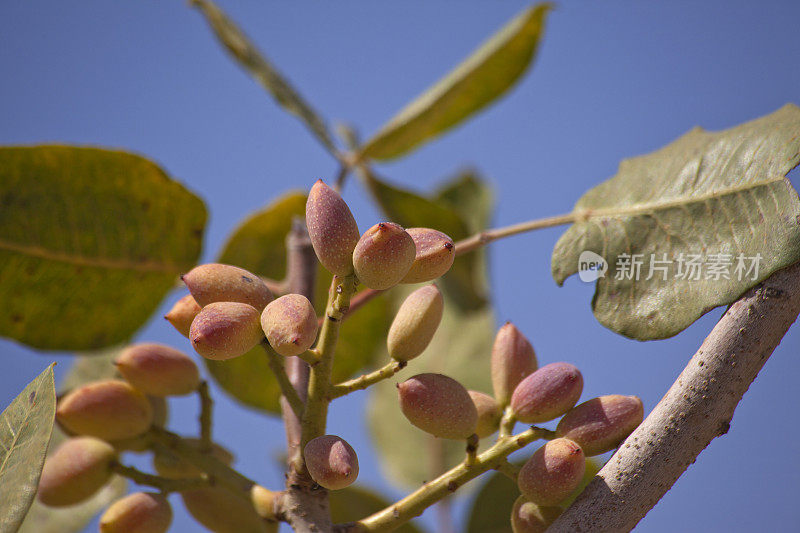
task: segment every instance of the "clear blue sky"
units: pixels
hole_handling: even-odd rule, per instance
[[[457,131],[381,171],[399,183],[425,190],[463,164],[474,164],[495,184],[498,207],[496,226],[566,211],[585,190],[613,174],[621,158],[654,150],[696,125],[718,130],[768,113],[788,102],[800,103],[800,41],[797,37],[800,3],[789,1],[562,2],[552,14],[535,67],[502,102]],[[284,113],[220,50],[199,14],[177,0],[50,2],[31,0],[0,3],[0,144],[58,141],[126,148],[150,156],[209,203],[211,214],[203,258],[212,260],[225,237],[245,215],[291,187],[309,187],[316,178],[333,176],[335,164],[296,121]],[[350,121],[367,135],[468,53],[474,46],[526,5],[522,2],[252,2],[227,0],[220,3],[328,119]],[[796,422],[800,329],[792,329],[738,407],[729,434],[714,442],[636,529],[643,532],[706,531],[786,531],[797,527],[800,426]],[[718,318],[719,309],[671,340],[643,343],[625,339],[599,326],[589,307],[593,288],[572,279],[558,289],[549,274],[550,254],[561,228],[506,240],[491,247],[491,271],[498,321],[513,320],[532,340],[542,362],[568,360],[581,367],[586,381],[584,397],[616,392],[641,396],[648,411],[657,403]],[[283,481],[272,460],[284,444],[279,423],[235,407],[218,392],[218,436],[237,453],[242,469],[271,487]],[[392,495],[402,494],[380,478],[360,414],[366,395],[358,394],[333,408],[331,427],[352,442],[361,459],[361,480]],[[61,375],[70,360],[57,354],[38,355],[13,343],[0,340],[0,405],[4,406],[57,355]],[[136,337],[189,348],[158,315]],[[378,217],[354,182],[345,193],[363,228]],[[172,418],[177,431],[193,431],[195,400],[175,401]],[[178,503],[175,531],[196,531]],[[177,293],[161,307],[168,310]]]

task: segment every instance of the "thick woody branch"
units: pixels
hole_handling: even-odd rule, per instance
[[[550,528],[548,532],[630,531],[672,486],[679,477],[713,439],[727,433],[736,406],[800,312],[800,263],[776,273],[732,304],[703,343],[671,388],[642,424],[633,432],[573,504]]]

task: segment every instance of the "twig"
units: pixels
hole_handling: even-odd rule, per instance
[[[466,457],[464,463],[467,466],[471,466],[475,464],[477,460],[477,452],[479,443],[479,439],[477,434],[473,434],[467,439],[466,450]]]
[[[328,396],[329,400],[335,399],[355,391],[364,389],[378,382],[391,377],[407,366],[407,362],[403,361],[392,361],[376,371],[362,375],[356,378],[331,386]]]
[[[198,387],[198,394],[200,398],[200,408],[199,423],[200,427],[201,451],[206,452],[212,449],[213,440],[212,436],[213,420],[213,400],[211,397],[208,384],[204,379]]]
[[[460,255],[474,250],[496,240],[506,237],[539,229],[547,228],[561,225],[570,224],[587,216],[574,212],[566,214],[548,217],[529,221],[500,228],[486,230],[459,241],[455,243],[456,255]]]
[[[162,492],[168,493],[195,489],[211,486],[208,478],[203,477],[195,478],[177,479],[167,478],[143,472],[133,467],[123,465],[116,462],[111,465],[112,471],[140,485],[145,485],[157,488]]]
[[[516,435],[502,439],[490,448],[477,456],[473,464],[468,465],[463,462],[392,505],[368,517],[354,523],[338,525],[334,530],[340,533],[382,532],[392,530],[422,513],[427,508],[452,493],[469,481],[487,471],[498,467],[508,455],[545,435],[541,428],[531,428]]]
[[[747,389],[800,312],[800,262],[773,275],[732,304],[705,340],[671,388],[642,424],[633,432],[573,504],[548,530],[554,532],[591,531],[600,530],[614,532],[631,530],[672,486],[679,477],[713,439],[727,433],[735,409]]]
[[[342,278],[334,276],[329,293],[328,303],[326,307],[326,317],[320,332],[316,350],[320,356],[320,360],[311,370],[309,379],[308,398],[302,421],[302,427],[301,446],[305,446],[310,440],[324,434],[326,424],[330,383],[334,352],[338,338],[339,329],[343,316],[348,310],[350,299],[355,289],[355,280],[353,275]]]
[[[167,449],[168,451],[191,464],[206,473],[211,483],[224,486],[236,494],[249,498],[249,492],[255,482],[246,477],[217,459],[213,455],[205,453],[188,442],[182,437],[165,429],[153,426],[149,432],[155,442]]]
[[[502,438],[510,435],[513,431],[516,421],[513,412],[509,406],[505,408],[505,409],[499,425],[499,433],[498,440]]]
[[[293,412],[297,417],[301,417],[304,409],[304,402],[300,398],[289,379],[285,370],[283,358],[272,350],[265,339],[260,343],[266,355],[268,364],[276,378],[281,390],[283,396],[289,404]]]
[[[499,472],[505,475],[516,483],[521,466],[514,465],[507,460],[503,460],[494,468]]]

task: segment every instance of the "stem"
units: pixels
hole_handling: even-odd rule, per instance
[[[424,510],[455,491],[469,481],[489,470],[498,468],[505,460],[506,456],[522,448],[531,442],[546,435],[541,428],[531,428],[514,436],[503,438],[490,448],[476,457],[474,464],[460,464],[394,504],[366,518],[354,523],[341,525],[335,529],[340,533],[373,532],[390,531],[420,515]]]
[[[574,223],[576,221],[586,217],[586,215],[576,212],[538,219],[516,224],[494,229],[486,230],[459,241],[455,243],[456,251],[456,255],[460,255],[474,250],[496,240],[506,237],[539,229]]]
[[[646,419],[628,438],[578,498],[548,530],[553,532],[592,531],[627,531],[632,529],[672,486],[680,476],[714,438],[727,433],[735,409],[747,389],[800,312],[800,262],[772,275],[762,283],[748,291],[727,310],[670,389]]]
[[[514,465],[507,460],[504,460],[498,464],[498,465],[495,469],[499,472],[505,475],[516,483],[521,466]]]
[[[338,334],[342,319],[348,309],[351,296],[355,290],[355,282],[354,275],[343,277],[334,276],[329,293],[328,303],[326,307],[326,315],[320,332],[316,349],[320,357],[319,361],[311,370],[309,379],[308,398],[302,421],[301,446],[304,447],[310,440],[324,434],[326,426],[329,393],[334,352],[338,338]]]
[[[204,380],[200,384],[197,391],[200,398],[200,408],[199,423],[200,427],[201,451],[206,452],[211,451],[213,440],[212,436],[213,420],[213,400],[210,395],[208,383]]]
[[[507,406],[504,411],[504,413],[500,423],[498,440],[499,440],[512,434],[516,421],[513,412],[509,406]]]
[[[196,447],[190,444],[182,437],[165,429],[153,426],[150,430],[153,440],[173,454],[186,461],[206,473],[209,483],[222,485],[233,492],[249,498],[249,491],[256,483],[223,463],[210,454],[204,453]]]
[[[388,379],[407,366],[407,362],[403,361],[392,361],[381,368],[370,373],[362,375],[356,378],[331,386],[329,391],[328,398],[330,401],[355,391],[364,389],[385,379]]]
[[[154,487],[165,493],[183,491],[207,487],[211,486],[208,478],[197,478],[177,479],[167,478],[143,472],[133,467],[127,466],[114,462],[111,466],[112,471],[120,475],[129,479],[139,485],[145,485]]]
[[[466,450],[466,456],[464,464],[467,466],[472,466],[476,463],[477,459],[477,452],[479,443],[479,439],[477,434],[473,434],[467,439]]]
[[[301,417],[304,409],[304,404],[288,377],[285,370],[283,358],[270,348],[265,338],[260,344],[264,350],[267,360],[269,366],[276,378],[281,390],[283,396],[286,400],[294,413],[298,418]]]

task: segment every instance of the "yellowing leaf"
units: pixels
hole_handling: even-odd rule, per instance
[[[0,301],[0,334],[38,349],[90,350],[125,341],[148,319],[180,274],[192,267],[199,255],[206,216],[203,202],[177,182],[171,180],[158,166],[142,157],[119,151],[63,146],[0,148]]]
[[[22,391],[0,415],[0,532],[9,533],[17,531],[35,496],[55,418],[56,398],[52,364]]]
[[[654,153],[622,161],[617,175],[587,192],[577,203],[574,211],[580,218],[559,240],[552,254],[552,273],[558,285],[578,270],[581,252],[590,251],[605,258],[609,270],[598,280],[592,304],[595,315],[603,325],[628,337],[645,340],[674,336],[711,309],[733,302],[746,290],[776,271],[800,260],[800,200],[785,175],[800,162],[800,107],[790,104],[769,115],[720,132],[706,132],[698,127]]]
[[[551,6],[545,3],[526,9],[495,34],[445,77],[407,106],[384,126],[360,151],[360,157],[381,160],[395,158],[405,154],[421,144],[452,128],[503,95],[523,74],[533,59],[544,29],[544,19]]]
[[[258,83],[272,95],[280,106],[290,113],[298,117],[318,140],[324,146],[334,155],[337,151],[324,121],[289,83],[267,60],[234,22],[227,17],[224,12],[210,0],[192,0],[192,4],[196,5],[202,12],[220,42],[227,50],[251,75]]]

